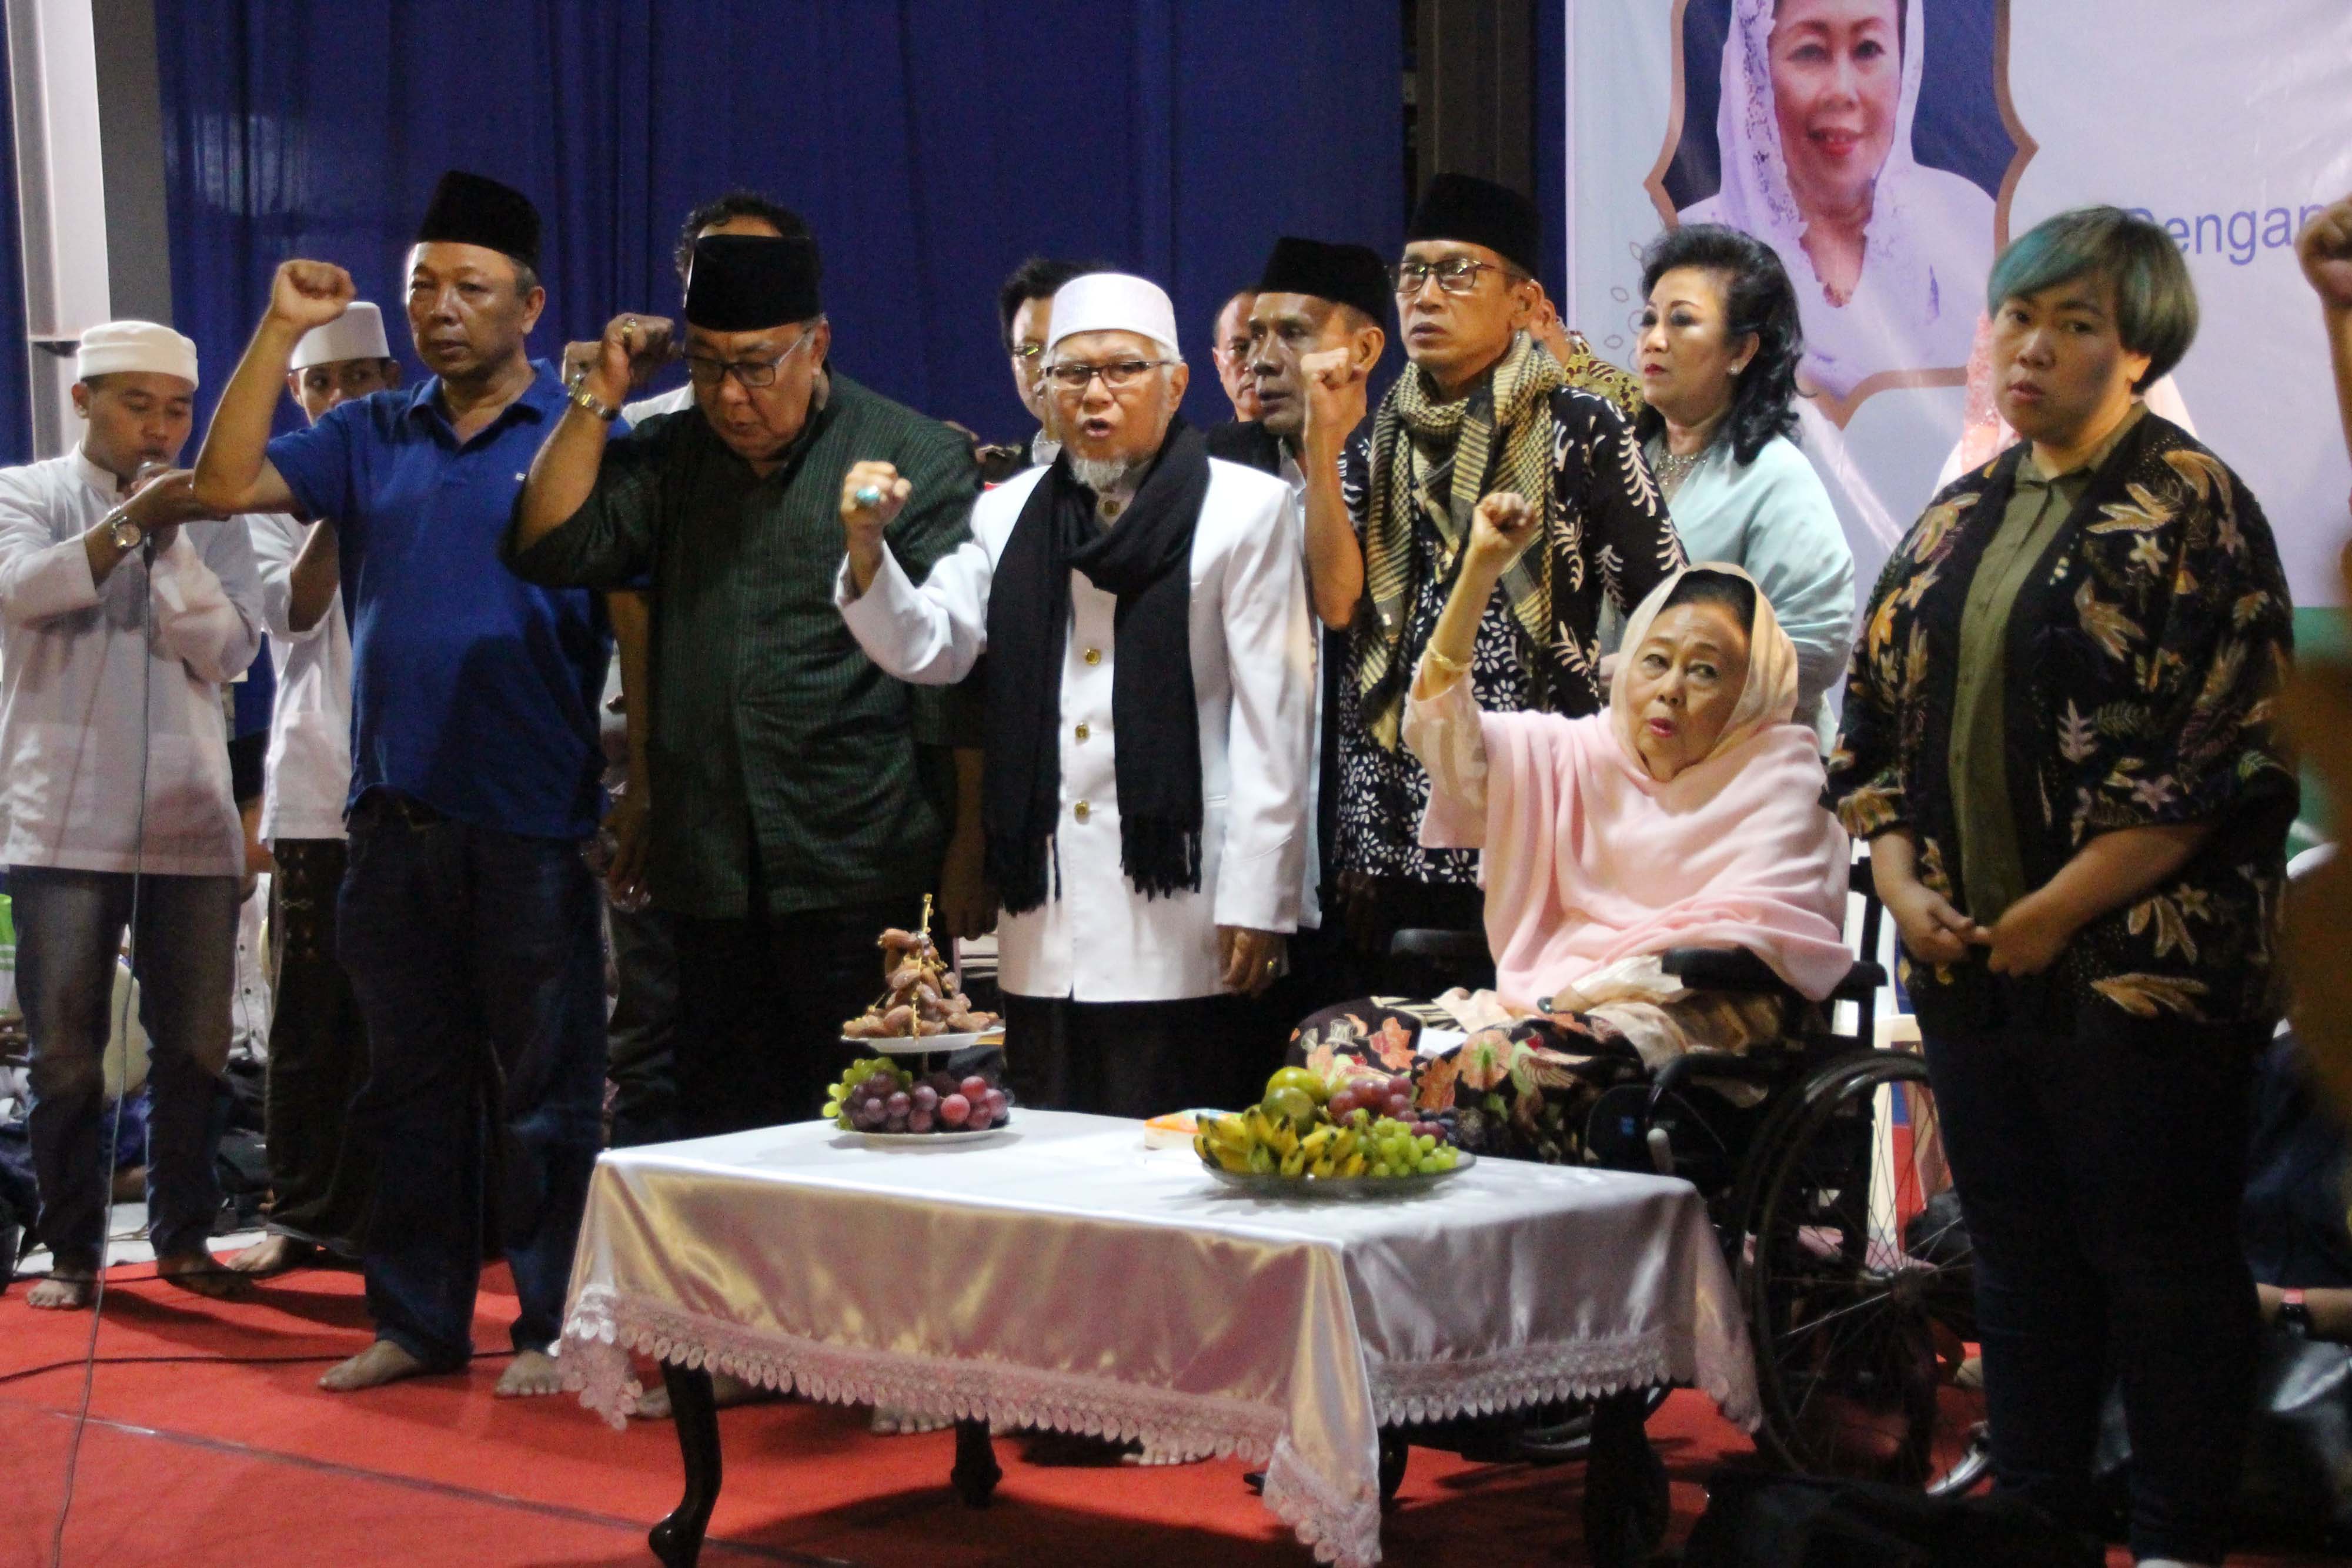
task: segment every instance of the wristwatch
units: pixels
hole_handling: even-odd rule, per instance
[[[110,541],[118,550],[126,554],[136,550],[147,537],[144,528],[126,515],[119,514],[108,519],[108,532]]]
[[[585,371],[576,373],[567,385],[567,399],[574,406],[591,413],[608,423],[618,420],[622,412],[620,408],[604,402],[588,391],[585,385]]]
[[[2275,1318],[2277,1327],[2299,1338],[2308,1340],[2313,1337],[2313,1324],[2305,1289],[2284,1289]]]

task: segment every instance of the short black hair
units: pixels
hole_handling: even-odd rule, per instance
[[[1720,225],[1699,224],[1672,229],[1649,245],[1643,256],[1642,297],[1644,306],[1661,277],[1675,268],[1693,267],[1713,272],[1723,283],[1727,340],[1733,342],[1752,333],[1758,340],[1758,350],[1735,380],[1732,402],[1722,428],[1738,465],[1751,465],[1773,437],[1793,434],[1798,426],[1796,372],[1803,350],[1799,302],[1782,262],[1770,247],[1747,233]],[[1664,415],[1645,404],[1636,419],[1636,434],[1644,442],[1664,430]]]
[[[1076,277],[1110,269],[1106,264],[1039,256],[1028,256],[1010,274],[999,289],[997,302],[1001,340],[1004,351],[1010,355],[1013,348],[1012,334],[1013,320],[1022,306],[1032,299],[1051,298],[1062,287]]]
[[[2150,357],[2147,372],[2130,390],[2138,393],[2177,367],[2194,341],[2200,314],[2193,283],[2174,238],[2158,224],[2114,206],[2092,206],[2065,211],[2047,219],[2011,244],[1997,259],[1988,278],[1987,309],[1996,319],[2009,298],[2027,297],[2086,276],[2104,279],[2113,288],[2117,334],[2125,350]]]
[[[690,270],[696,241],[704,228],[736,218],[757,218],[769,224],[783,238],[803,238],[812,236],[808,224],[800,215],[757,191],[739,187],[691,210],[682,225],[674,257],[676,268],[682,279]]]
[[[1667,594],[1659,613],[1678,605],[1711,603],[1728,609],[1741,626],[1752,636],[1756,619],[1758,591],[1753,583],[1742,577],[1701,566],[1686,570]]]

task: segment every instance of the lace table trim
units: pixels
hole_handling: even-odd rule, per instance
[[[994,1426],[1043,1427],[1118,1441],[1138,1440],[1161,1457],[1234,1456],[1254,1463],[1267,1461],[1286,1424],[1286,1413],[1242,1400],[1176,1393],[997,1361],[980,1362],[845,1346],[772,1331],[757,1331],[592,1286],[582,1293],[567,1324],[562,1358],[566,1387],[616,1427],[625,1425],[642,1391],[629,1367],[630,1352],[729,1374],[758,1385],[831,1403],[879,1405],[915,1416],[950,1419],[987,1419]]]
[[[1372,1397],[1381,1425],[1391,1426],[1491,1414],[1572,1399],[1588,1398],[1661,1383],[1696,1383],[1735,1422],[1743,1419],[1736,1406],[1752,1409],[1753,1396],[1711,1358],[1696,1354],[1689,1334],[1662,1329],[1616,1339],[1519,1346],[1484,1356],[1415,1363],[1374,1363],[1370,1369]]]
[[[1321,1561],[1359,1568],[1380,1561],[1378,1478],[1337,1483],[1303,1462],[1286,1438],[1287,1412],[1241,1400],[1176,1393],[995,1361],[979,1362],[844,1346],[773,1331],[756,1331],[596,1286],[582,1291],[568,1321],[560,1361],[565,1387],[616,1427],[625,1427],[643,1391],[630,1365],[632,1352],[729,1374],[752,1384],[833,1403],[880,1405],[915,1416],[989,1421],[997,1427],[1045,1427],[1120,1441],[1137,1440],[1161,1456],[1232,1456],[1266,1467],[1265,1502]],[[1373,1412],[1382,1426],[1482,1415],[1662,1383],[1696,1381],[1734,1422],[1754,1426],[1753,1379],[1735,1376],[1693,1348],[1692,1336],[1662,1330],[1614,1340],[1525,1346],[1477,1358],[1370,1365]]]

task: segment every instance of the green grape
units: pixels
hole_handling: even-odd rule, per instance
[[[1430,1134],[1422,1134],[1416,1141],[1419,1151],[1425,1155],[1434,1149],[1436,1143],[1434,1136]]]

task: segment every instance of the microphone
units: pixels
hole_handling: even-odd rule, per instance
[[[156,476],[170,471],[170,464],[159,459],[150,459],[140,465],[134,472],[132,486],[134,492]],[[143,529],[140,549],[142,564],[152,567],[156,552],[156,542],[152,531]]]

